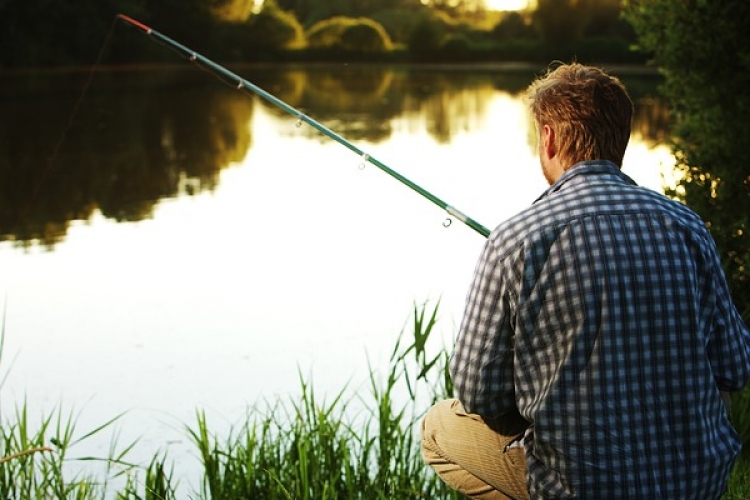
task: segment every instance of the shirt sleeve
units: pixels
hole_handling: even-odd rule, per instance
[[[710,282],[714,290],[715,303],[707,346],[707,350],[711,365],[718,388],[723,391],[737,391],[742,389],[747,383],[750,378],[750,333],[741,316],[731,298],[729,289],[718,255],[714,252],[712,273]]]
[[[467,296],[465,309],[450,364],[450,369],[457,397],[468,412],[488,417],[497,417],[516,409],[513,368],[513,346],[512,313],[508,292],[511,285],[508,280],[504,260],[497,255],[492,240],[488,240],[475,269],[473,281]]]

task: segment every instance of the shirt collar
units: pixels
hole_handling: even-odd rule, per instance
[[[638,184],[621,171],[613,162],[606,160],[592,160],[579,162],[568,169],[561,175],[559,179],[538,197],[535,203],[569,186],[577,184],[584,179],[584,177],[598,176],[598,178],[617,182],[621,182],[634,186]]]

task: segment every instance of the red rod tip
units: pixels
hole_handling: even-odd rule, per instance
[[[152,29],[146,25],[126,15],[122,14],[118,14],[117,17],[143,30],[144,31],[148,32],[152,31]]]

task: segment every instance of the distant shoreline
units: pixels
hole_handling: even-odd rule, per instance
[[[216,62],[230,68],[262,68],[266,67],[281,68],[317,67],[324,68],[343,66],[410,68],[441,71],[520,72],[528,72],[537,73],[545,70],[550,63],[545,64],[533,62],[508,61],[459,63],[451,62],[442,63],[430,62],[377,62],[363,61],[349,62],[345,61],[335,62],[306,61],[256,62]],[[103,64],[96,67],[96,71],[119,72],[130,72],[188,68],[193,65],[186,60],[178,60],[174,62],[156,62],[116,64]],[[94,66],[41,66],[37,67],[2,68],[0,72],[0,80],[5,76],[35,73],[46,74],[84,73],[93,71]],[[657,67],[646,64],[600,63],[589,63],[617,74],[657,76],[661,74]]]

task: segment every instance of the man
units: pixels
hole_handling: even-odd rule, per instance
[[[450,366],[458,397],[432,406],[422,422],[422,456],[448,485],[469,497],[480,499],[713,499],[721,496],[741,445],[722,399],[722,391],[739,391],[750,377],[750,333],[732,302],[714,243],[699,217],[682,204],[638,186],[620,170],[630,133],[633,105],[622,82],[600,70],[575,63],[558,67],[531,85],[527,96],[539,135],[539,153],[542,170],[551,186],[533,205],[493,230],[478,262]]]

